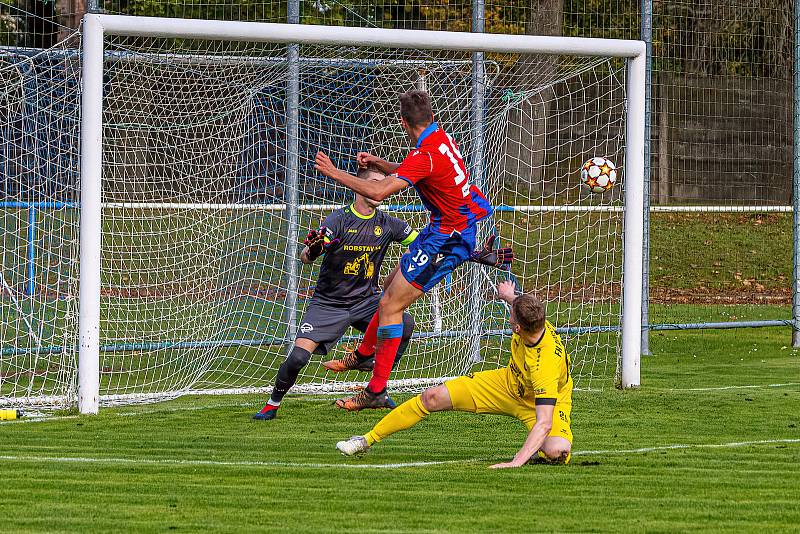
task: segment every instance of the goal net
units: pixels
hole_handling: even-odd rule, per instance
[[[78,275],[79,175],[80,37],[74,34],[50,50],[2,48],[0,58],[0,228],[2,232],[0,263],[0,406],[34,405],[56,407],[75,404],[77,389]]]
[[[362,149],[399,162],[411,147],[398,122],[398,94],[413,87],[427,90],[432,96],[435,118],[458,143],[474,181],[499,208],[492,219],[481,223],[479,241],[494,233],[517,254],[511,274],[472,264],[465,264],[409,309],[417,324],[414,338],[392,376],[391,390],[412,391],[465,372],[506,365],[509,333],[506,307],[493,299],[493,285],[510,276],[521,290],[537,292],[547,303],[548,318],[560,329],[570,352],[577,387],[596,389],[611,386],[620,363],[622,319],[623,224],[630,163],[626,157],[629,100],[625,59],[572,53],[474,52],[447,48],[387,46],[371,41],[286,45],[287,40],[237,34],[237,23],[213,23],[225,36],[174,32],[147,18],[151,33],[130,29],[107,32],[102,55],[102,108],[91,108],[93,80],[84,76],[81,236],[78,232],[78,202],[64,196],[58,210],[40,203],[37,212],[66,226],[38,228],[66,241],[56,264],[33,258],[33,273],[17,253],[14,266],[3,265],[16,276],[3,286],[3,355],[0,361],[0,394],[4,403],[75,404],[79,346],[82,382],[96,375],[100,405],[152,401],[188,393],[267,392],[298,331],[298,325],[314,289],[318,267],[299,264],[302,237],[332,211],[353,201],[352,193],[314,171],[314,154],[323,149],[341,169],[356,173],[355,154]],[[294,392],[344,392],[364,383],[367,377],[359,373],[327,374],[316,354],[302,373]],[[580,167],[591,156],[606,156],[621,169],[617,186],[600,195],[581,188]],[[59,341],[34,342],[43,323],[28,311],[54,298],[70,301]],[[385,201],[382,208],[422,230],[428,216],[412,188]],[[16,251],[28,245],[24,219],[36,203],[24,198],[3,212]],[[49,123],[44,136],[68,138],[61,150],[74,156],[79,148],[76,129],[77,108],[62,108],[63,124]],[[396,265],[403,249],[396,244],[383,263],[382,277]],[[100,250],[97,284],[92,286],[91,249]],[[96,338],[92,334],[92,290],[99,296]],[[56,291],[41,270],[56,270],[61,285]],[[81,296],[80,340],[75,311],[79,275]],[[91,164],[93,146],[101,147],[102,164],[96,169]],[[74,50],[47,51],[67,63]],[[40,176],[25,174],[19,180],[50,180],[43,168]],[[360,334],[349,330],[341,343],[356,343]],[[41,286],[30,295],[24,291],[28,278]],[[92,118],[102,109],[102,128],[93,128]],[[58,360],[31,357],[45,352],[64,356]],[[84,367],[92,344],[97,361]],[[96,17],[126,25],[126,17]],[[326,358],[341,355],[342,345]],[[100,185],[93,194],[89,179]]]

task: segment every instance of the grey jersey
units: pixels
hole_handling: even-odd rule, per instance
[[[351,205],[337,210],[327,216],[322,225],[327,228],[325,241],[331,241],[337,238],[341,241],[329,249],[323,258],[313,299],[321,303],[349,307],[372,295],[379,293],[378,285],[379,271],[389,245],[394,242],[409,245],[417,235],[407,223],[376,209],[371,216],[365,217],[357,213]]]

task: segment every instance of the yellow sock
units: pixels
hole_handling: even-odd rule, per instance
[[[410,428],[422,420],[430,413],[423,405],[419,394],[393,410],[376,424],[372,430],[365,435],[367,441],[370,446],[396,432]]]

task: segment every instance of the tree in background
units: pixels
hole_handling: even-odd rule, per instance
[[[654,43],[654,56],[657,62],[656,69],[704,75],[737,75],[776,78],[788,78],[791,72],[793,33],[793,6],[790,0],[740,0],[736,2],[724,2],[713,6],[707,3],[682,3],[658,0],[654,3],[656,39]]]
[[[546,119],[550,116],[552,99],[548,97],[528,94],[520,103],[509,111],[506,147],[508,156],[526,163],[520,167],[532,170],[537,175],[524,177],[523,183],[534,184],[541,184],[546,188],[545,164],[548,122]],[[504,86],[519,85],[518,89],[523,91],[528,90],[537,85],[546,85],[547,81],[556,79],[558,67],[558,58],[554,56],[538,55],[526,55],[518,58],[510,73],[511,84],[505,81]],[[526,35],[561,36],[563,24],[564,0],[542,0],[530,2],[522,20],[522,28]]]

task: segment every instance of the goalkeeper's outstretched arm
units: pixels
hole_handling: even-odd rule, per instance
[[[494,267],[503,270],[510,270],[514,259],[513,249],[509,247],[502,247],[494,250],[494,243],[496,239],[497,235],[491,235],[486,240],[482,249],[474,251],[468,259],[468,261]]]
[[[338,237],[331,240],[327,235],[328,229],[324,226],[317,230],[310,230],[304,242],[305,247],[301,252],[299,258],[303,264],[311,264],[320,256],[325,253],[331,248],[336,246],[341,241]]]
[[[313,264],[317,260],[319,256],[314,255],[314,254],[307,245],[301,252],[299,256],[301,263],[308,265]]]

